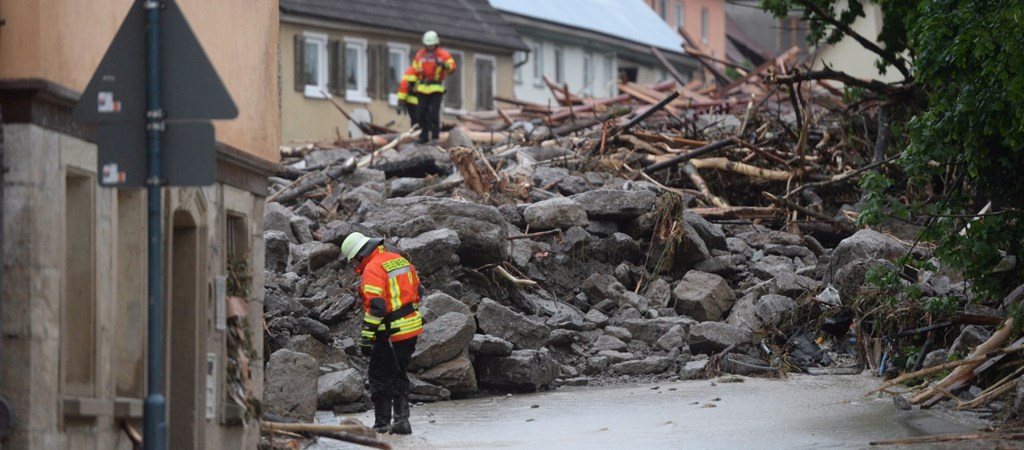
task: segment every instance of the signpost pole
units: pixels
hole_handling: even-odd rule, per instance
[[[160,28],[161,6],[158,0],[143,0],[147,15],[146,42],[146,99],[147,105],[146,122],[148,173],[146,181],[148,196],[148,342],[147,356],[148,392],[145,404],[144,419],[144,445],[147,450],[165,450],[167,434],[166,413],[166,400],[163,394],[163,331],[161,213],[162,209],[161,194],[161,141],[164,128],[164,116],[161,106]]]

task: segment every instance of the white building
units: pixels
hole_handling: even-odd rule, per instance
[[[683,39],[641,0],[550,0],[542,2],[526,2],[518,0],[489,0],[492,6],[503,13],[506,20],[519,32],[530,51],[516,53],[515,84],[514,89],[517,99],[543,104],[556,104],[555,100],[543,78],[545,75],[560,86],[567,84],[571,93],[583,96],[606,97],[616,94],[616,80],[620,78],[646,85],[672,77],[650,50],[656,47],[685,79],[689,80],[697,66],[697,61],[683,53]]]

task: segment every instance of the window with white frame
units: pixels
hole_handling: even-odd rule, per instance
[[[344,38],[344,75],[346,89],[345,94],[346,101],[363,103],[371,101],[367,93],[368,76],[367,51],[367,43],[366,39]]]
[[[564,53],[563,48],[557,46],[554,50],[554,72],[555,82],[560,85],[564,83]]]
[[[606,85],[607,92],[609,96],[614,96],[617,89],[617,80],[616,76],[614,56],[610,55],[604,56],[604,78]]]
[[[684,27],[685,14],[684,3],[682,2],[677,2],[675,6],[675,20],[676,28]]]
[[[384,79],[384,91],[388,96],[388,103],[393,106],[397,106],[398,102],[397,91],[405,71],[409,64],[410,46],[405,44],[387,43],[387,72]]]
[[[310,32],[303,32],[303,51],[302,60],[303,64],[302,73],[304,81],[304,96],[314,98],[325,98],[324,93],[328,92],[328,39],[326,34]]]
[[[584,95],[593,95],[593,89],[592,89],[594,81],[593,70],[593,55],[588,52],[584,54],[583,63],[583,77],[582,81],[583,91]]]
[[[543,48],[541,43],[533,43],[531,46],[531,50],[533,62],[533,81],[536,86],[543,86]]]
[[[523,67],[527,58],[526,52],[521,51],[517,51],[513,53],[514,71],[514,83],[521,86],[523,78]]]
[[[485,55],[476,55],[474,58],[475,86],[475,110],[493,110],[496,81],[496,57]]]
[[[709,23],[710,19],[709,15],[709,11],[706,7],[702,7],[701,14],[701,40],[704,45],[709,44]]]

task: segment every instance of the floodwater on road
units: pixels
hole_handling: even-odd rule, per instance
[[[976,431],[965,424],[956,423],[924,410],[903,411],[896,409],[890,396],[864,395],[880,384],[880,380],[869,375],[835,376],[792,375],[783,380],[725,376],[720,379],[595,387],[565,387],[553,391],[422,404],[412,408],[412,436],[382,436],[396,449],[730,449],[864,449],[873,441]],[[357,447],[321,438],[311,449],[348,449]],[[341,418],[322,410],[317,417],[319,423],[336,423]],[[351,415],[369,426],[373,422],[372,411]]]

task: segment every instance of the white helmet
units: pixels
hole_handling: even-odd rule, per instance
[[[383,242],[383,238],[370,238],[358,232],[353,232],[346,237],[341,246],[341,251],[348,261],[350,261],[363,253],[362,250],[375,248]]]
[[[436,32],[431,30],[424,33],[422,41],[425,46],[439,45],[439,37]]]

